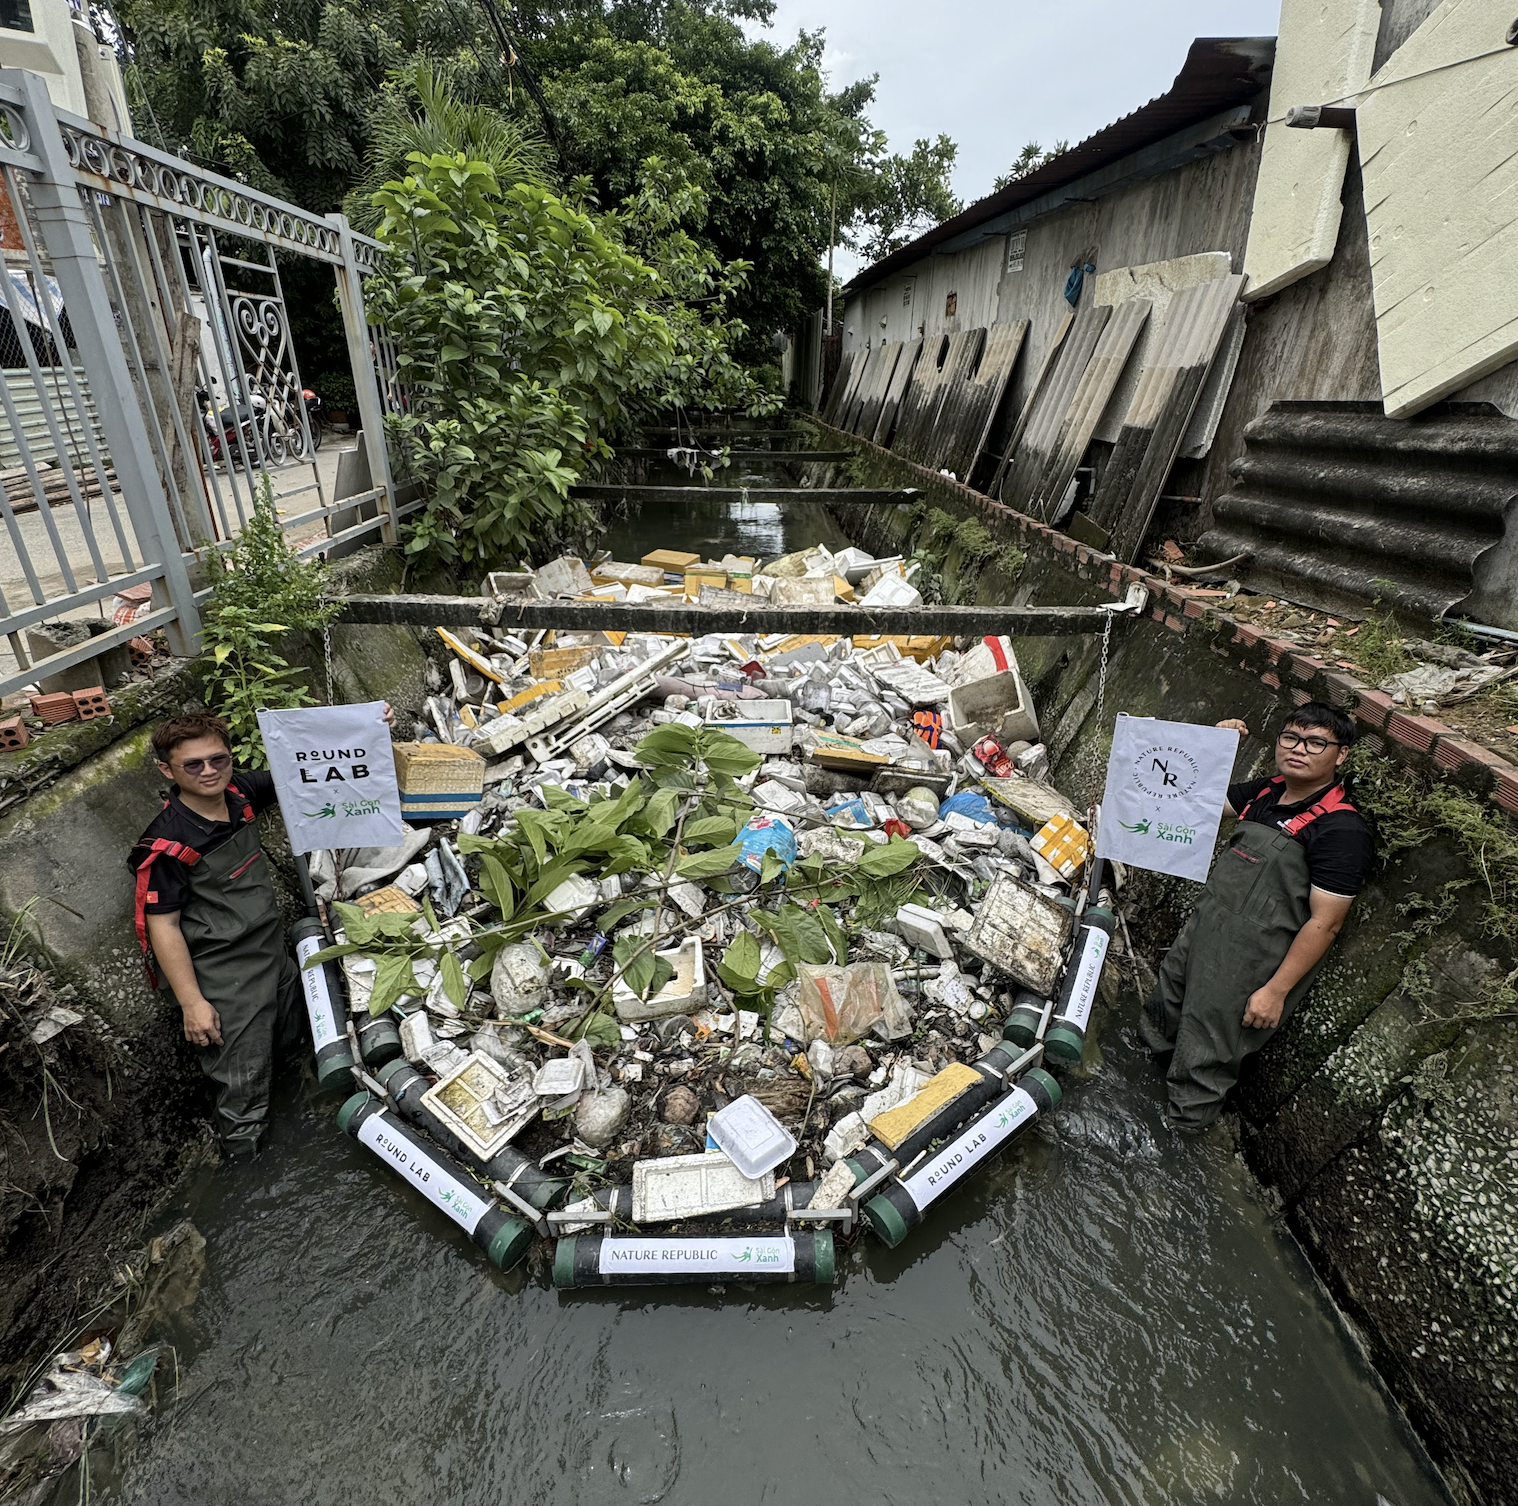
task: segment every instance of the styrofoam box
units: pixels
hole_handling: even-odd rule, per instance
[[[771,1111],[751,1095],[743,1095],[712,1116],[708,1123],[709,1135],[745,1177],[756,1179],[773,1170],[796,1152],[797,1142],[784,1128]]]
[[[752,750],[766,755],[790,753],[793,745],[792,704],[785,699],[752,699],[720,704],[706,714],[707,724],[729,734]]]
[[[632,1221],[637,1224],[702,1216],[751,1206],[774,1197],[775,1181],[773,1170],[754,1180],[744,1176],[728,1156],[719,1151],[640,1161],[634,1165],[632,1181]]]
[[[948,726],[955,734],[973,725],[979,725],[999,734],[1008,742],[1023,741],[1035,744],[1039,739],[1039,727],[1031,698],[1017,668],[1010,669],[954,687],[948,697]]]

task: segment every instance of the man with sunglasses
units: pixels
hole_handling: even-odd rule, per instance
[[[302,991],[257,830],[257,816],[277,803],[274,780],[266,771],[234,771],[227,725],[220,717],[202,712],[170,719],[155,729],[152,742],[159,771],[171,784],[160,811],[131,850],[128,865],[134,877],[137,932],[153,987],[159,986],[149,958],[155,959],[182,1010],[185,1039],[196,1049],[203,1072],[217,1085],[217,1125],[224,1151],[234,1159],[255,1153],[267,1118],[275,1052],[291,1048],[299,1038]]]
[[[1172,1125],[1184,1131],[1202,1131],[1215,1121],[1246,1057],[1261,1047],[1307,994],[1373,865],[1374,845],[1370,830],[1337,776],[1355,738],[1354,723],[1340,709],[1311,701],[1289,715],[1274,747],[1277,773],[1230,785],[1224,813],[1240,822],[1215,863],[1193,913],[1162,963],[1158,980],[1141,1016],[1140,1034],[1156,1057],[1170,1057],[1166,1073]],[[1218,724],[1247,736],[1245,723],[1230,719]]]

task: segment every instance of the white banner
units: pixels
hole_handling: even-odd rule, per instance
[[[381,1113],[373,1113],[359,1127],[357,1139],[369,1147],[468,1233],[472,1235],[480,1220],[491,1206],[489,1201],[462,1183],[389,1125]]]
[[[952,1142],[930,1158],[920,1169],[902,1181],[902,1186],[919,1210],[924,1209],[1005,1142],[1018,1128],[1037,1114],[1037,1104],[1025,1090],[1015,1087],[1008,1095]]]
[[[740,1275],[757,1272],[793,1273],[795,1269],[795,1242],[790,1236],[712,1237],[623,1237],[602,1239],[598,1266],[601,1274],[668,1274],[693,1272]]]
[[[338,848],[385,847],[400,845],[403,836],[399,797],[389,731],[382,718],[383,701],[363,704],[258,712],[258,721],[293,851],[303,853]]]
[[[342,1034],[337,1012],[331,997],[324,965],[308,968],[306,964],[310,957],[323,948],[325,942],[320,935],[302,938],[295,947],[312,1032],[314,1049],[318,1052],[338,1039]]]
[[[1240,737],[1234,730],[1119,715],[1116,724],[1097,839],[1097,856],[1201,882],[1207,875]]]

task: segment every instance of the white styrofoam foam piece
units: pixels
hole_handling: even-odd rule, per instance
[[[632,1179],[633,1223],[663,1222],[718,1213],[752,1206],[774,1197],[775,1181],[773,1169],[756,1178],[747,1178],[727,1155],[719,1151],[638,1161],[634,1166]]]
[[[712,1116],[708,1123],[710,1137],[745,1176],[756,1179],[771,1171],[795,1153],[798,1144],[770,1110],[751,1095],[743,1095]]]
[[[1243,271],[1246,279],[1244,299],[1251,302],[1274,293],[1327,264],[1332,258],[1341,222],[1344,179],[1352,142],[1349,132],[1337,129],[1302,129],[1286,126],[1284,116],[1294,106],[1346,102],[1369,78],[1381,16],[1380,0],[1282,0],[1272,75],[1269,109],[1256,180]],[[1366,204],[1372,200],[1367,183]]]

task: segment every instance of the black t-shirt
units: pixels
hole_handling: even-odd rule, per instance
[[[1350,898],[1359,892],[1369,877],[1374,860],[1374,841],[1367,823],[1357,811],[1331,811],[1314,818],[1295,838],[1305,850],[1311,886],[1333,895]],[[1244,819],[1279,829],[1283,824],[1311,808],[1332,786],[1319,790],[1307,799],[1293,804],[1280,804],[1280,792],[1285,786],[1272,786],[1272,775],[1230,785],[1226,799],[1236,813],[1248,812]]]
[[[178,785],[171,787],[165,807],[144,832],[128,858],[128,866],[134,877],[153,840],[161,839],[179,843],[202,855],[219,847],[245,825],[244,802],[227,793],[230,822],[209,821],[187,808],[179,798]],[[176,857],[160,853],[151,866],[145,913],[169,913],[181,910],[189,897],[189,867]],[[278,802],[273,779],[268,772],[240,771],[233,774],[230,784],[243,793],[256,816]]]

